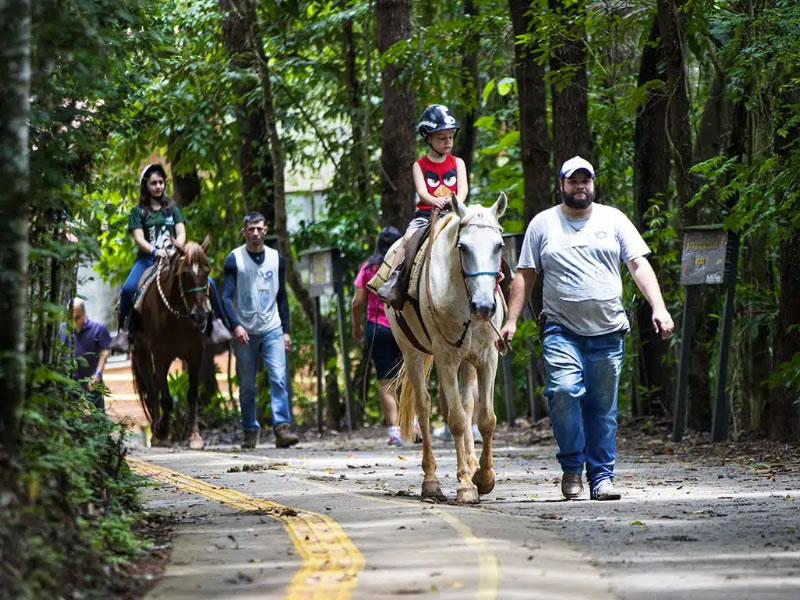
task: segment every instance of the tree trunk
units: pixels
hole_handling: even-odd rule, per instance
[[[634,194],[634,222],[639,231],[644,231],[648,228],[644,216],[654,202],[666,203],[669,184],[669,155],[666,126],[667,100],[662,87],[654,87],[649,90],[645,102],[637,112],[634,139],[633,184]],[[639,299],[636,306],[639,342],[638,363],[639,382],[648,392],[638,395],[637,415],[653,415],[655,403],[668,410],[673,396],[672,373],[663,366],[670,346],[654,332],[651,323],[652,311],[648,301]],[[662,64],[664,60],[658,21],[654,19],[650,29],[648,40],[643,49],[638,80],[639,87],[665,80]],[[660,270],[659,261],[653,261],[652,266],[658,277]],[[650,248],[658,256],[662,255],[661,248]]]
[[[29,135],[28,126],[30,107],[31,63],[31,0],[0,3],[0,178],[4,182],[0,190],[0,280],[3,292],[0,296],[0,313],[4,314],[5,324],[0,330],[0,387],[3,391],[3,399],[0,403],[0,439],[5,455],[16,456],[20,420],[26,390],[25,331],[25,304],[27,286],[28,246]]]
[[[778,269],[780,281],[780,296],[777,329],[777,345],[775,353],[776,366],[789,361],[800,351],[800,268],[800,231],[790,223],[785,223],[791,234],[780,243]],[[796,442],[800,440],[800,403],[798,403],[798,390],[783,386],[772,391],[769,397],[768,412],[768,434],[771,439]],[[797,140],[800,135],[800,125],[786,126],[785,122],[776,123],[775,142],[775,151],[783,159],[780,166],[785,169],[793,168],[792,154],[797,152]],[[793,90],[780,98],[786,112],[785,119],[790,118],[790,110],[800,102],[800,93]],[[782,135],[776,130],[781,126],[786,127],[787,131]],[[777,198],[779,204],[786,200],[782,198]]]
[[[688,202],[692,199],[696,186],[690,177],[689,171],[693,163],[690,121],[690,108],[688,82],[686,71],[685,23],[686,13],[682,9],[687,0],[657,0],[657,18],[661,35],[667,81],[666,93],[668,98],[668,141],[672,158],[680,226],[685,227],[698,224],[698,207],[687,207]],[[712,417],[711,408],[710,369],[711,345],[714,338],[713,325],[707,317],[712,295],[704,292],[702,304],[697,310],[692,334],[691,355],[688,386],[691,391],[688,409],[688,425],[701,432],[710,430]]]
[[[263,113],[257,105],[248,106],[246,99],[252,92],[254,86],[243,78],[234,84],[237,99],[234,109],[238,132],[238,157],[240,181],[246,211],[257,210],[265,216],[266,224],[271,231],[274,227],[274,203],[273,192],[274,170],[269,150],[268,135]],[[249,72],[253,62],[248,58],[247,31],[247,24],[232,7],[231,0],[219,0],[220,11],[225,15],[222,23],[223,41],[233,67],[244,72]]]
[[[403,231],[413,215],[415,191],[412,174],[412,166],[416,159],[415,150],[417,99],[416,92],[410,88],[400,65],[388,64],[383,68],[381,77],[383,92],[383,137],[381,161],[381,190],[382,226],[392,225]],[[377,0],[376,11],[376,22],[379,54],[383,55],[395,42],[411,39],[411,0]]]
[[[588,115],[588,83],[586,71],[586,34],[583,22],[586,11],[586,0],[549,0],[550,10],[561,15],[561,24],[554,34],[552,43],[555,48],[550,61],[551,75],[553,82],[551,87],[552,101],[552,120],[554,161],[554,170],[557,176],[564,161],[574,156],[579,155],[591,161],[591,145]]]
[[[480,37],[478,29],[471,23],[467,25],[462,47],[461,80],[461,102],[464,108],[455,154],[464,161],[467,173],[468,181],[472,171],[477,137],[477,130],[475,126],[479,107],[479,61]],[[479,14],[479,7],[474,0],[464,0],[463,7],[464,15],[471,20]]]
[[[533,52],[535,48],[517,42],[514,47],[515,57],[515,68],[519,97],[521,158],[523,172],[524,194],[524,222],[528,223],[537,213],[552,206],[552,197],[550,183],[550,150],[547,114],[547,93],[545,81],[545,66],[536,63]],[[534,0],[509,0],[509,4],[514,35],[518,39],[531,31],[533,18],[528,14],[537,4]]]
[[[773,370],[771,355],[771,339],[769,323],[761,317],[762,311],[760,306],[751,302],[746,307],[748,321],[752,324],[748,331],[741,332],[745,341],[741,359],[743,367],[744,390],[745,398],[749,399],[749,406],[743,406],[743,428],[753,431],[764,431],[765,425],[763,418],[764,410],[769,397],[769,392],[764,383]],[[772,277],[773,269],[767,253],[766,240],[761,236],[753,236],[748,239],[743,252],[743,282],[754,289],[759,297],[773,294],[774,282]]]
[[[692,165],[692,145],[691,140],[689,91],[686,70],[685,22],[686,14],[682,9],[688,0],[657,0],[657,18],[661,35],[667,84],[666,94],[669,100],[669,141],[672,152],[681,225],[685,226],[697,224],[697,208],[687,206],[694,192],[689,175],[689,170]]]
[[[362,100],[362,93],[356,64],[357,50],[356,42],[353,30],[353,19],[346,19],[343,24],[343,49],[345,72],[345,80],[348,96],[352,137],[352,146],[350,154],[350,159],[355,176],[355,181],[360,200],[365,203],[373,203],[371,179],[369,165],[369,154],[365,130],[365,111]]]
[[[261,107],[268,134],[271,159],[274,170],[274,185],[273,189],[275,230],[278,240],[278,248],[286,262],[286,279],[296,298],[310,322],[314,317],[314,304],[308,290],[304,287],[294,259],[288,233],[285,185],[285,163],[282,145],[278,130],[270,76],[269,63],[257,31],[257,15],[252,0],[230,0],[233,10],[249,25],[246,29],[246,39],[261,88]],[[336,356],[334,337],[335,329],[329,319],[323,319],[321,325],[322,332],[321,339],[323,354],[323,361],[327,364],[328,359]],[[326,377],[329,392],[327,393],[329,423],[332,414],[338,415],[340,411],[336,378]],[[332,380],[337,387],[337,394],[332,394],[330,388]]]

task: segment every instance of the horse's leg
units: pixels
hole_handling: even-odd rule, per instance
[[[436,475],[437,465],[433,454],[430,427],[429,422],[431,406],[431,400],[427,390],[425,375],[425,355],[416,351],[406,351],[404,355],[406,374],[406,382],[410,385],[414,400],[416,412],[422,438],[423,450],[422,462],[423,480],[421,491],[421,499],[429,498],[442,503],[447,500],[441,489],[440,483]]]
[[[204,442],[200,434],[198,424],[198,392],[199,374],[201,363],[202,353],[196,353],[197,355],[191,358],[187,363],[189,371],[189,387],[187,395],[187,411],[186,430],[189,434],[188,444],[188,448],[198,450],[203,448]]]
[[[466,413],[460,399],[458,376],[459,366],[446,360],[438,360],[436,365],[439,378],[448,406],[448,425],[453,436],[457,457],[457,476],[458,480],[457,497],[457,503],[475,503],[479,501],[478,490],[471,480],[466,450],[465,429],[472,427],[467,421]]]
[[[477,393],[477,378],[475,369],[471,364],[464,362],[459,369],[459,391],[461,402],[465,412],[466,424],[464,439],[464,449],[467,458],[468,476],[471,478],[479,466],[474,444],[472,429],[472,421],[475,408]]]
[[[161,414],[158,426],[154,435],[161,446],[169,446],[170,420],[172,409],[172,399],[169,393],[167,377],[169,363],[165,364],[165,360],[154,356],[153,362],[155,366],[154,378],[156,397],[160,398],[160,410]]]
[[[478,492],[482,495],[491,492],[495,485],[495,473],[493,469],[492,448],[493,438],[496,422],[493,404],[493,385],[495,378],[497,366],[497,353],[493,351],[486,351],[487,359],[476,367],[480,399],[479,403],[478,428],[483,438],[483,442],[479,468],[473,476],[472,480],[478,488]]]

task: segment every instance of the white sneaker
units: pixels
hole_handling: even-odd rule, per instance
[[[433,430],[433,436],[444,441],[452,441],[453,438],[448,426],[446,424]]]
[[[472,424],[472,429],[473,439],[475,444],[482,444],[483,440],[480,432],[478,428],[477,424]]]
[[[616,490],[611,479],[605,479],[600,482],[592,493],[592,499],[601,501],[620,500],[621,498],[621,493]]]

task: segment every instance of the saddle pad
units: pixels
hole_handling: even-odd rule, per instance
[[[409,280],[409,284],[407,292],[408,296],[419,301],[419,286],[422,270],[424,264],[428,246],[432,236],[428,236],[419,249],[414,259]],[[451,214],[444,215],[437,223],[436,232],[433,233],[435,239],[439,234],[455,215]]]
[[[146,292],[154,280],[157,272],[154,266],[151,266],[146,269],[139,281],[137,291],[134,300],[134,309],[141,314],[141,306]]]
[[[399,242],[396,242],[387,252],[382,263],[372,278],[366,283],[366,287],[377,294],[377,290],[387,281],[392,271],[394,259]]]
[[[381,265],[374,276],[366,285],[366,287],[376,293],[379,288],[387,281],[392,272],[395,254],[400,242],[399,240],[387,252]],[[414,258],[409,282],[408,295],[414,299],[418,299],[417,288],[427,246],[429,242],[430,236],[420,245],[419,250]],[[436,235],[456,216],[451,213],[441,218],[437,223],[437,228]]]

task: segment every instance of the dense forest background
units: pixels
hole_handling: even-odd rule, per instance
[[[40,502],[44,482],[61,481],[72,460],[96,461],[112,479],[120,476],[121,446],[112,444],[75,454],[71,430],[82,413],[69,403],[55,331],[76,288],[76,262],[91,258],[108,281],[119,283],[133,261],[126,217],[135,200],[139,167],[157,152],[170,164],[172,195],[188,215],[190,239],[213,231],[214,276],[220,277],[224,254],[240,243],[239,224],[245,210],[262,210],[287,262],[294,327],[294,369],[313,366],[311,323],[313,305],[298,268],[297,254],[312,247],[339,247],[348,285],[382,225],[404,227],[413,210],[412,162],[424,151],[414,132],[418,115],[429,103],[447,103],[462,123],[455,152],[469,166],[472,202],[492,202],[501,189],[510,196],[510,209],[503,223],[507,233],[521,232],[534,214],[556,203],[557,166],[575,153],[590,159],[597,168],[598,201],[618,207],[633,219],[653,250],[652,261],[674,319],[680,324],[685,291],[679,284],[682,230],[695,225],[721,225],[740,242],[733,335],[726,387],[735,436],[750,430],[778,440],[800,442],[800,233],[798,211],[800,164],[800,7],[792,0],[444,0],[435,3],[406,0],[21,0],[0,3],[0,253],[4,325],[0,330],[0,455],[7,492],[0,500],[23,511]],[[662,343],[650,330],[648,309],[626,277],[626,300],[635,310],[637,326],[629,341],[622,397],[628,412],[665,419],[672,414],[681,333]],[[722,286],[705,286],[692,328],[687,425],[698,431],[710,431],[723,301]],[[333,170],[322,216],[289,236],[287,229],[287,175]],[[340,428],[343,412],[334,312],[321,322],[327,427]],[[82,515],[74,533],[90,525],[99,505],[123,515],[130,498],[112,501],[103,479],[63,509]],[[529,323],[517,334],[530,339],[514,357],[513,376],[524,388],[526,363],[537,353],[535,324]],[[97,430],[79,433],[114,441],[122,434],[110,424],[96,424]],[[363,372],[361,350],[353,348],[352,376],[358,389]],[[370,403],[357,409],[359,423],[378,417]],[[300,411],[312,415],[313,398],[299,397]],[[517,414],[525,414],[526,400],[519,394]],[[67,230],[78,236],[77,244],[66,241]]]

